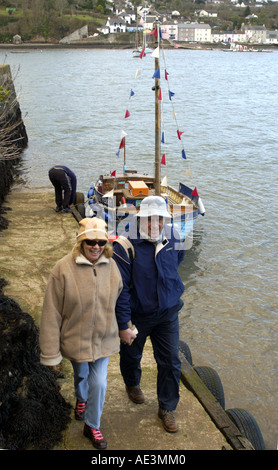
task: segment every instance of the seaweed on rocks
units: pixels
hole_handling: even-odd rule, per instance
[[[23,312],[17,303],[12,299],[7,297],[2,293],[2,289],[5,284],[5,280],[0,280],[0,411],[0,444],[1,448],[12,450],[25,450],[29,449],[42,450],[52,449],[62,438],[62,432],[70,421],[71,405],[65,401],[60,392],[60,387],[57,381],[57,376],[52,369],[41,364],[38,338],[39,333],[32,317],[28,314]]]

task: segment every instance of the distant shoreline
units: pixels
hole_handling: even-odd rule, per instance
[[[123,43],[93,42],[81,42],[79,43],[62,44],[58,43],[26,43],[16,44],[4,43],[0,43],[0,50],[6,49],[11,50],[17,50],[50,49],[134,49],[133,44]],[[162,45],[163,47],[169,49],[177,50],[181,49],[190,50],[219,50],[223,49],[225,50],[229,50],[229,45],[225,46],[221,43],[213,44],[209,43],[195,44],[194,45],[182,43],[177,43],[175,48],[171,43],[167,43]],[[278,50],[278,45],[272,44],[243,44],[250,48]]]

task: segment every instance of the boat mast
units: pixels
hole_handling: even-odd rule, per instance
[[[160,156],[161,126],[161,111],[159,95],[160,89],[160,78],[155,78],[155,195],[161,195],[160,184],[161,179],[160,164]],[[155,48],[159,47],[159,23],[157,19],[154,25],[157,32]],[[160,68],[160,58],[158,53],[158,57],[155,57],[155,71]]]

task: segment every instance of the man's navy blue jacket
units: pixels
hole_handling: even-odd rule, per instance
[[[135,323],[137,318],[145,318],[156,315],[160,315],[171,308],[177,306],[184,291],[184,286],[178,273],[178,267],[184,258],[185,254],[184,245],[180,240],[177,232],[172,227],[165,225],[164,230],[165,236],[162,242],[156,245],[140,237],[137,232],[137,238],[133,239],[129,238],[128,233],[125,234],[132,244],[135,251],[135,256],[133,261],[131,261],[125,249],[117,242],[114,243],[114,253],[113,257],[117,264],[121,273],[123,281],[123,289],[116,305],[116,313],[119,329],[123,330],[128,328],[127,323],[130,319]]]

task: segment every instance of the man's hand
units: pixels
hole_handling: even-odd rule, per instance
[[[132,329],[129,328],[125,330],[121,330],[120,329],[119,334],[121,341],[125,344],[131,345],[132,341],[136,338],[137,335],[136,334]]]

